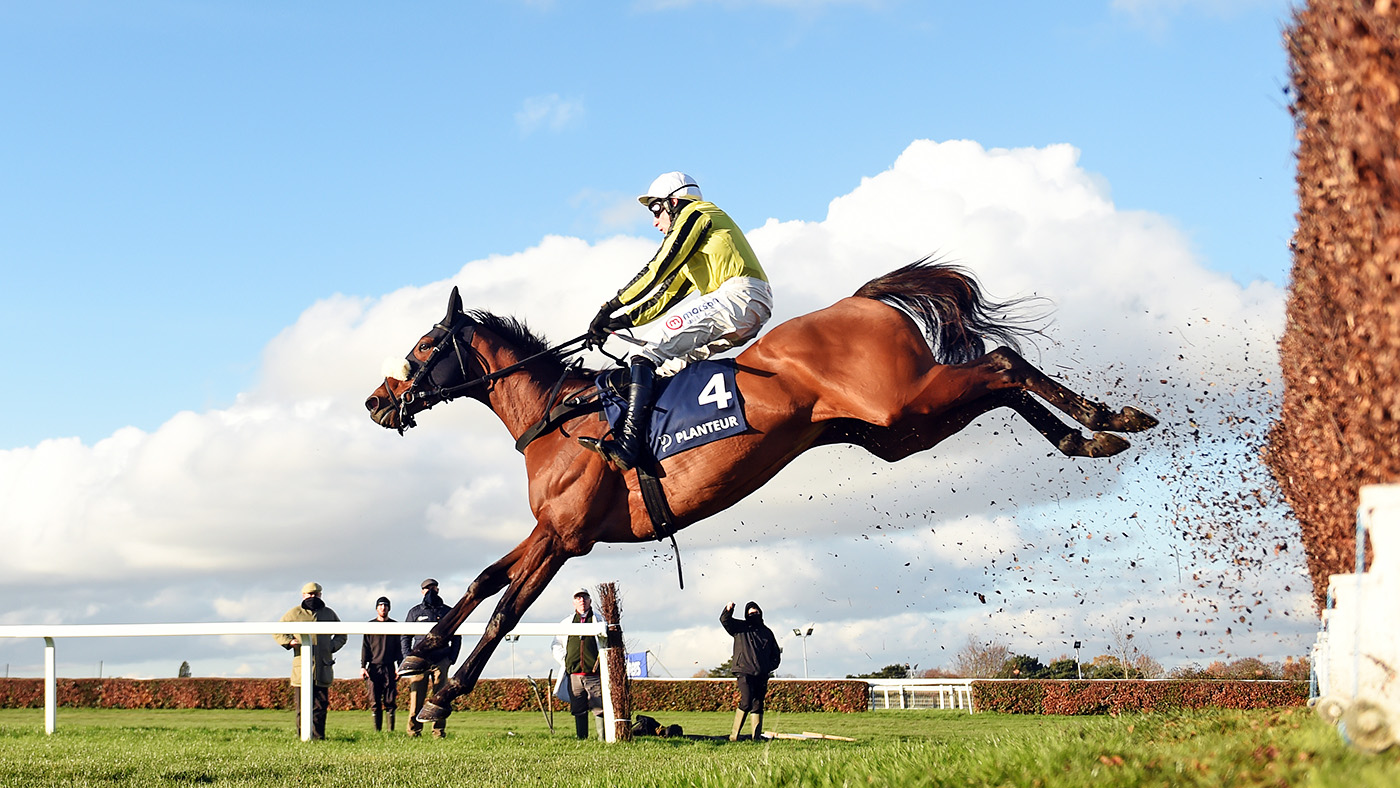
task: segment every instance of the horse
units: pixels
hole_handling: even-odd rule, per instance
[[[667,458],[658,469],[677,530],[713,516],[760,488],[798,455],[818,445],[854,444],[891,463],[932,448],[990,410],[1010,407],[1067,457],[1110,457],[1130,447],[1120,435],[1150,429],[1158,420],[1130,405],[1116,412],[1054,381],[1017,353],[1017,341],[1033,331],[1012,312],[1018,302],[998,303],[987,298],[970,272],[926,258],[874,279],[833,305],[773,326],[735,358],[735,381],[744,402],[748,430]],[[472,691],[489,657],[568,559],[588,554],[597,543],[633,543],[658,537],[645,506],[636,474],[625,474],[575,440],[580,435],[599,437],[608,428],[598,418],[576,418],[563,429],[547,430],[523,446],[534,528],[524,540],[477,576],[464,595],[404,661],[401,674],[421,673],[429,664],[420,656],[443,645],[482,601],[505,589],[478,643],[460,668],[425,704],[418,718],[426,722],[447,718],[454,698]],[[553,348],[519,321],[480,310],[464,311],[458,288],[452,288],[444,319],[419,339],[396,373],[388,374],[364,403],[376,424],[403,432],[418,412],[461,395],[478,400],[492,410],[518,441],[560,401],[591,389],[598,373],[567,364],[564,346]],[[1037,396],[1095,433],[1089,438],[1050,412]],[[987,338],[1002,344],[985,353]]]

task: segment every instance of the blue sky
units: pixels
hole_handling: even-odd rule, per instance
[[[10,370],[54,369],[54,340],[86,328],[102,339],[73,371],[60,362],[40,398],[27,386],[3,387],[0,408],[25,415],[0,430],[0,446],[14,448],[61,435],[96,440],[127,424],[152,430],[174,411],[226,405],[256,377],[260,348],[312,301],[336,293],[371,296],[452,271],[464,260],[523,249],[550,233],[596,240],[620,232],[647,234],[644,215],[618,219],[617,201],[640,191],[656,172],[679,168],[696,175],[731,213],[747,220],[820,220],[829,201],[882,170],[913,139],[972,139],[989,148],[1070,143],[1082,151],[1082,167],[1107,179],[1119,209],[1160,212],[1179,225],[1207,265],[1239,279],[1284,282],[1294,203],[1285,59],[1280,36],[1287,5],[1275,2],[1047,3],[796,2],[584,3],[491,1],[471,4],[59,3],[0,5],[0,90],[11,120],[0,127],[0,260],[7,284],[0,292],[0,358]],[[135,371],[154,363],[168,371],[137,385]]]
[[[300,579],[290,545],[270,556],[211,536],[246,520],[206,516],[212,509],[367,535],[342,491],[384,458],[327,472],[316,493],[248,503],[246,485],[275,485],[299,467],[259,477],[267,457],[316,458],[316,430],[377,430],[356,410],[388,353],[399,354],[440,311],[446,284],[493,271],[475,297],[566,338],[646,259],[658,239],[633,199],[659,172],[682,168],[760,241],[781,303],[816,308],[883,270],[940,250],[964,261],[1000,296],[1032,290],[1059,302],[1056,371],[1078,366],[1091,395],[1128,376],[1114,396],[1175,406],[1170,390],[1215,374],[1266,421],[1276,402],[1254,396],[1253,379],[1273,383],[1295,201],[1287,67],[1281,36],[1291,6],[1267,0],[1127,0],[1061,4],[811,0],[594,3],[490,0],[474,4],[103,2],[0,3],[0,270],[0,359],[11,372],[0,406],[10,416],[0,434],[0,530],[13,545],[11,624],[50,619],[55,598],[67,622],[275,616]],[[816,459],[721,525],[765,519],[777,535],[759,545],[817,573],[781,588],[734,582],[696,592],[680,619],[703,633],[732,585],[783,600],[811,594],[844,567],[811,558],[817,542],[798,537],[812,513],[790,505],[825,472]],[[424,482],[408,532],[470,547],[453,571],[470,580],[480,557],[472,528],[442,519],[473,501],[524,529],[516,479],[487,482],[443,475]],[[1023,508],[962,503],[952,483],[918,502],[1024,532],[1067,506],[1049,479],[1067,467],[1050,460]],[[66,576],[45,557],[43,532],[119,545],[162,545],[172,552],[132,550],[99,578]],[[386,448],[405,475],[455,440],[509,442],[466,416],[449,416]],[[1091,470],[1093,493],[1073,496],[1087,518],[1104,495],[1161,511],[1191,497],[1121,471]],[[336,580],[363,595],[416,586],[417,565],[378,566],[361,555],[337,551]],[[1302,626],[1291,620],[1286,639],[1237,641],[1216,631],[1163,662],[1213,655],[1300,655]],[[1020,483],[966,458],[982,435],[927,463],[1004,489]],[[808,650],[840,674],[927,645],[919,641],[850,661],[812,639]],[[194,586],[202,550],[247,551],[216,570],[218,594]],[[144,532],[170,490],[153,480],[179,478],[182,521]],[[945,198],[1021,217],[995,232],[949,208]],[[1301,591],[1298,553],[1251,587]],[[700,576],[744,548],[721,540],[697,545]],[[846,636],[893,628],[876,594]],[[324,365],[295,344],[309,336],[356,347]],[[969,630],[965,594],[936,613],[960,637]],[[1141,455],[1160,472],[1182,461],[1170,439]],[[896,249],[901,257],[842,263],[836,249]],[[1166,520],[1131,554],[1168,553]],[[1127,305],[1163,300],[1153,319],[1127,327]],[[628,549],[609,548],[595,566],[626,575]],[[1033,606],[1005,631],[1048,632]],[[225,673],[279,664],[275,654],[228,663]],[[942,544],[975,574],[991,562]],[[1160,609],[1191,608],[1174,589],[1157,594]],[[1088,230],[1063,218],[1078,209],[1104,219]],[[108,605],[84,605],[82,589],[112,594]],[[193,610],[170,601],[188,593],[206,600]],[[132,530],[103,533],[103,512]],[[1234,464],[1249,452],[1222,435]],[[157,462],[162,474],[134,476],[143,462]],[[671,582],[665,566],[639,582]],[[918,475],[900,465],[889,485]]]

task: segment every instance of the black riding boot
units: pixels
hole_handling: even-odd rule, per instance
[[[383,711],[379,709],[376,709],[372,711],[373,717],[373,722],[375,731],[382,731]]]
[[[630,384],[628,394],[628,408],[615,434],[615,440],[600,440],[589,437],[579,437],[579,441],[585,448],[597,452],[622,470],[627,471],[637,465],[644,452],[644,444],[652,410],[652,393],[655,375],[655,366],[650,360],[642,357],[632,357],[630,365]]]
[[[581,740],[587,740],[589,735],[589,715],[585,709],[584,713],[574,715],[576,728],[576,737]]]

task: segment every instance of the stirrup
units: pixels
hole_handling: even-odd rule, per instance
[[[607,461],[615,465],[622,471],[629,471],[635,463],[633,459],[628,457],[616,441],[604,440],[587,436],[581,436],[576,439],[583,447],[600,455]]]

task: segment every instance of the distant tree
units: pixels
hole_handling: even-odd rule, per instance
[[[1238,680],[1273,680],[1279,677],[1277,669],[1257,658],[1247,657],[1235,661],[1226,666],[1223,677]]]
[[[1162,678],[1165,674],[1165,671],[1160,663],[1144,654],[1139,654],[1133,662],[1131,666],[1131,671],[1135,673],[1135,678],[1152,679]]]
[[[1116,655],[1108,654],[1102,654],[1095,657],[1089,664],[1084,666],[1084,675],[1086,679],[1120,679],[1129,677],[1121,660]]]
[[[721,678],[733,676],[732,667],[732,656],[704,674],[708,678]]]
[[[1007,659],[1000,670],[996,674],[995,678],[1032,679],[1041,678],[1045,670],[1045,666],[1035,657],[1017,654]]]
[[[847,674],[846,678],[900,679],[909,677],[911,671],[909,663],[895,663],[883,667],[880,671],[873,673],[854,675]]]
[[[986,643],[980,643],[970,635],[963,648],[955,655],[952,670],[957,676],[967,678],[992,678],[1000,671],[1010,655],[1009,646],[996,640]]]
[[[917,673],[917,678],[930,679],[955,678],[961,677],[952,671],[940,668],[932,668]]]
[[[1194,680],[1218,678],[1218,676],[1211,674],[1208,669],[1202,667],[1196,663],[1176,667],[1169,674],[1170,678],[1184,680]]]
[[[1077,679],[1079,674],[1079,665],[1073,658],[1063,657],[1050,663],[1045,669],[1040,677],[1047,679]]]
[[[187,661],[182,661],[178,670],[178,678],[187,678],[192,676],[191,667]]]
[[[1225,662],[1216,660],[1212,662],[1203,669],[1203,677],[1210,678],[1225,678],[1229,668]]]
[[[1279,673],[1282,678],[1286,680],[1305,681],[1310,679],[1311,669],[1309,658],[1305,657],[1295,660],[1292,656],[1286,657],[1280,668]]]
[[[1125,663],[1117,654],[1105,654],[1095,657],[1091,663],[1084,666],[1084,679],[1136,679],[1161,678],[1165,672],[1159,663],[1144,654],[1138,653],[1130,662]]]
[[[1216,661],[1203,668],[1195,664],[1175,668],[1170,673],[1171,678],[1178,679],[1262,680],[1308,680],[1310,676],[1310,664],[1308,658],[1296,659],[1289,657],[1282,663],[1266,663],[1256,658],[1244,658],[1231,662]]]

